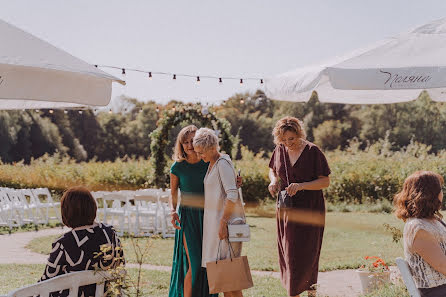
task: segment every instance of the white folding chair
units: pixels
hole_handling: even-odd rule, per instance
[[[11,231],[13,227],[19,227],[22,225],[21,220],[20,214],[16,212],[16,211],[13,207],[13,205],[5,191],[1,187],[0,190],[0,214],[1,226],[8,226],[10,230]]]
[[[408,264],[403,258],[399,257],[397,258],[396,259],[396,263],[400,271],[402,278],[411,297],[421,297],[421,296],[418,289],[415,284],[410,268]]]
[[[136,236],[141,234],[148,235],[152,235],[158,232],[158,197],[155,195],[149,195],[134,195],[133,200],[134,198],[135,206],[134,213],[135,217],[134,232]]]
[[[35,196],[30,189],[17,189],[18,192],[27,203],[28,204],[28,208],[32,211],[34,219],[34,223],[37,224],[48,224],[49,222],[48,214],[48,210],[46,206],[41,203],[39,199],[35,197]]]
[[[55,202],[51,195],[50,191],[46,188],[37,188],[31,190],[34,195],[39,201],[43,207],[45,207],[47,213],[48,219],[59,220],[57,221],[62,222],[60,214],[60,202]],[[54,216],[51,215],[50,212],[52,209],[54,213]]]
[[[77,272],[74,272],[58,276],[51,279],[30,285],[10,292],[6,297],[22,297],[35,296],[48,297],[51,292],[57,292],[68,289],[69,293],[68,297],[77,297],[79,288],[87,285],[96,284],[95,297],[102,297],[104,294],[104,289],[105,281],[111,279],[111,276],[107,272],[84,271]]]
[[[169,198],[171,194],[170,189],[165,191],[161,190],[158,195],[159,207],[160,211],[159,212],[159,218],[161,221],[161,231],[163,238],[170,237],[174,237],[175,235],[175,230],[176,230],[170,223],[170,217]]]
[[[119,235],[122,236],[126,230],[129,233],[131,224],[128,218],[128,213],[127,208],[129,204],[129,199],[125,195],[112,192],[103,195],[102,200],[103,198],[104,216],[103,221],[104,223],[113,225],[115,228],[119,229]],[[116,217],[118,220],[118,224],[114,224],[114,220]],[[127,228],[125,227],[126,223],[127,218]]]
[[[109,193],[110,192],[100,191],[95,191],[91,193],[96,202],[97,206],[97,218],[96,216],[97,221],[104,221],[105,214],[105,210],[106,206],[104,206],[105,202],[104,204],[103,196],[107,193]]]
[[[6,193],[9,198],[11,207],[13,211],[16,215],[19,222],[21,226],[28,223],[35,223],[35,220],[33,210],[30,208],[26,199],[19,190],[7,188],[1,189]]]

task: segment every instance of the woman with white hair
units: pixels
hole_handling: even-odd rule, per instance
[[[224,259],[229,258],[231,252],[228,243],[228,231],[227,224],[234,218],[243,217],[243,211],[236,184],[236,176],[232,161],[228,155],[219,152],[218,139],[213,130],[206,128],[201,128],[195,134],[193,141],[194,149],[199,157],[205,162],[209,162],[209,166],[204,179],[205,205],[204,211],[203,226],[202,267],[206,267],[206,263],[218,259]],[[241,242],[233,242],[231,245],[233,252],[232,257],[236,257],[240,256],[242,246]],[[243,296],[241,291],[224,292],[224,297],[236,297]],[[221,249],[218,256],[219,244]]]
[[[198,128],[193,125],[188,125],[181,130],[177,137],[175,145],[173,158],[174,162],[171,167],[170,180],[171,194],[170,198],[171,218],[171,223],[176,230],[171,275],[171,279],[169,289],[169,297],[217,297],[218,294],[209,294],[209,290],[206,270],[202,266],[203,217],[204,215],[204,186],[203,181],[209,165],[198,157],[193,145],[193,139]],[[239,178],[237,184],[239,187],[242,183],[241,178]],[[178,202],[181,195],[181,203]]]

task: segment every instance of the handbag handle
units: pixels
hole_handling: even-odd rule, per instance
[[[287,164],[285,156],[285,147],[283,146],[281,146],[283,152],[282,156],[283,155],[285,169],[287,181],[287,186],[289,186],[290,185],[289,180],[287,168]]]
[[[237,189],[238,193],[238,196],[240,200],[241,206],[243,211],[243,215],[244,223],[246,223],[246,218],[243,199],[241,189]],[[235,175],[237,176],[237,175],[234,168],[229,161],[223,158],[220,158],[220,160],[219,158],[214,166],[217,166],[221,159],[222,161],[222,159],[229,163],[233,169]],[[217,171],[217,174],[219,179],[220,185],[224,192],[224,189],[220,174],[220,172],[218,169],[218,167],[216,167]],[[233,219],[235,222],[236,217],[235,219]],[[231,221],[232,223],[232,220]]]
[[[231,244],[228,238],[225,240],[227,240],[229,247],[229,253],[231,261],[232,262],[231,250],[235,258],[235,254],[234,252]],[[222,240],[220,240],[219,243],[217,255],[216,262],[216,265],[219,259],[221,248],[221,244]]]

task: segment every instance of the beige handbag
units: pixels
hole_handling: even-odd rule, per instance
[[[223,292],[239,291],[253,287],[253,283],[247,256],[235,257],[233,258],[234,253],[230,242],[228,240],[230,258],[221,260],[218,260],[220,252],[221,241],[220,240],[216,261],[207,262],[206,266],[209,288],[209,293],[212,294]]]

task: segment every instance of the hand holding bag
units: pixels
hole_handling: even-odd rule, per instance
[[[292,208],[293,206],[293,199],[298,199],[299,195],[303,194],[304,190],[297,192],[294,196],[290,196],[287,192],[288,191],[284,190],[278,193],[277,200],[277,208],[281,209]],[[287,186],[289,186],[290,185],[288,173],[287,168],[287,163],[285,157],[285,152],[283,152],[284,163],[286,176],[287,182]]]
[[[237,217],[230,220],[227,224],[229,237],[228,238],[230,242],[246,242],[250,241],[250,228],[246,221],[243,198],[241,189],[238,189],[238,194],[243,212],[243,217]],[[221,185],[223,185],[219,171],[218,173],[219,180]],[[234,172],[235,174],[235,169]]]
[[[223,292],[239,291],[253,287],[253,283],[247,256],[235,257],[233,259],[234,253],[230,242],[228,241],[230,252],[230,258],[221,260],[219,260],[221,246],[221,242],[220,240],[216,261],[207,262],[206,266],[209,288],[209,293],[212,294]]]

